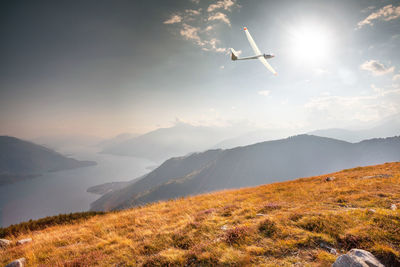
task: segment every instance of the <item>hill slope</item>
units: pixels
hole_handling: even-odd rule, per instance
[[[46,172],[57,171],[82,167],[93,165],[97,163],[90,161],[80,161],[70,158],[68,158],[56,152],[45,147],[41,146],[9,136],[0,136],[0,185],[3,184],[15,182],[42,174]]]
[[[345,253],[352,248],[363,248],[373,253],[387,266],[400,266],[400,210],[394,210],[390,208],[393,204],[400,205],[400,163],[388,163],[382,165],[350,169],[328,175],[334,179],[326,182],[327,175],[237,190],[224,191],[149,205],[94,217],[86,221],[71,225],[53,226],[43,230],[10,238],[13,242],[22,238],[31,237],[34,242],[20,246],[13,246],[0,252],[0,265],[25,256],[29,266],[43,265],[50,266],[184,266],[222,266],[235,265],[292,266],[296,263],[308,266],[327,266],[333,262],[338,255],[330,254],[325,247],[333,247],[340,253]]]
[[[170,159],[143,178],[122,189],[106,194],[91,204],[92,210],[103,210],[122,209],[136,205],[194,194],[229,188],[237,188],[287,180],[295,178],[326,173],[356,166],[362,166],[400,160],[400,137],[381,139],[372,139],[355,144],[328,138],[306,135],[300,135],[285,139],[260,143],[248,146],[225,150],[211,150],[186,157]]]

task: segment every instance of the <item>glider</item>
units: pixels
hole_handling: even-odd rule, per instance
[[[237,52],[232,48],[230,48],[231,52],[231,58],[233,61],[240,60],[258,59],[265,67],[275,75],[277,75],[277,73],[267,61],[266,59],[272,58],[275,56],[272,54],[262,54],[246,27],[244,27],[244,30],[248,40],[253,50],[256,55],[255,56],[239,58]]]

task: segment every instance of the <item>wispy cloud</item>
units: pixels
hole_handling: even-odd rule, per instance
[[[173,24],[178,23],[182,21],[182,17],[179,15],[173,14],[175,15],[171,15],[171,17],[163,22],[165,24]]]
[[[223,53],[227,51],[227,48],[217,47],[217,45],[220,41],[218,39],[214,38],[210,40],[205,40],[203,41],[203,45],[202,50],[207,51],[212,51],[220,53]]]
[[[367,13],[376,8],[375,6],[369,6],[361,10],[362,13]]]
[[[205,29],[205,31],[209,31],[213,29],[214,27],[212,25],[208,25]]]
[[[268,90],[261,90],[263,91],[258,91],[258,94],[264,96],[268,96],[270,93],[270,91]]]
[[[197,44],[201,45],[202,43],[202,42],[198,34],[198,33],[200,30],[200,28],[189,25],[184,23],[183,26],[183,27],[180,31],[180,35],[184,37],[184,38],[188,40],[192,40],[196,42]]]
[[[390,67],[386,67],[385,65],[381,63],[376,60],[370,60],[365,62],[359,67],[363,70],[369,71],[375,76],[385,75],[386,74],[391,73],[393,72],[395,68],[394,66]]]
[[[200,15],[202,10],[201,8],[197,10],[193,9],[189,9],[185,10],[185,13],[193,15]]]
[[[400,6],[394,6],[390,4],[383,7],[377,11],[372,13],[363,20],[361,21],[357,24],[358,28],[360,28],[366,25],[370,25],[372,26],[374,21],[377,20],[381,20],[388,21],[400,18]]]
[[[235,1],[233,0],[220,0],[213,4],[210,4],[207,10],[208,12],[212,12],[219,9],[222,9],[230,11],[232,7],[236,6],[237,5]]]
[[[227,16],[226,14],[220,12],[216,12],[218,13],[211,15],[208,17],[208,21],[212,21],[219,20],[229,25],[229,26],[231,25],[230,21]]]
[[[206,10],[196,7],[175,12],[166,20],[162,23],[171,25],[171,27],[175,27],[180,36],[198,46],[204,51],[209,51],[219,53],[226,53],[229,49],[221,46],[221,41],[218,37],[218,31],[221,26],[225,24],[230,26],[231,24],[230,20],[227,14],[229,12],[235,7],[240,7],[236,2],[236,0],[219,0],[214,3],[210,4]],[[199,1],[192,1],[194,3],[198,5]]]

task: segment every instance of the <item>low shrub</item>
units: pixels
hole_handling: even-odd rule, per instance
[[[261,234],[266,237],[271,237],[277,232],[277,228],[276,223],[268,219],[263,220],[258,226],[258,229]]]
[[[249,230],[249,228],[244,226],[242,227],[237,227],[227,230],[224,238],[225,242],[231,245],[239,243],[239,242],[244,240],[245,236],[248,234]]]

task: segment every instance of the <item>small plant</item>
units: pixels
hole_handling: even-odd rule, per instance
[[[142,266],[145,267],[162,266],[173,266],[165,257],[158,255],[154,255],[152,256],[151,256],[144,262]]]
[[[191,247],[193,246],[193,241],[189,238],[187,234],[180,232],[179,232],[172,235],[172,238],[174,246],[181,249],[187,250]]]
[[[280,204],[276,203],[268,203],[266,204],[257,212],[261,213],[265,213],[275,210],[281,209],[283,207]]]
[[[270,237],[274,235],[277,231],[277,227],[275,223],[269,219],[266,219],[260,223],[258,227],[259,232],[264,236],[266,237]]]
[[[216,211],[216,209],[214,208],[209,208],[211,209],[207,209],[199,212],[199,214],[210,214]]]
[[[226,217],[227,217],[231,216],[233,211],[238,208],[237,207],[236,205],[228,205],[224,207],[223,207],[222,211],[221,216]]]
[[[303,216],[303,214],[298,213],[294,213],[289,216],[289,220],[296,222],[300,220]]]
[[[239,243],[239,242],[244,240],[245,237],[249,231],[249,228],[244,226],[245,227],[236,227],[232,229],[227,230],[225,234],[225,239],[224,237],[225,242],[231,245]]]
[[[371,252],[375,256],[386,266],[400,266],[400,253],[397,252],[392,248],[386,245],[375,245]]]
[[[344,250],[349,250],[355,248],[367,248],[370,243],[372,242],[370,238],[368,237],[363,237],[350,234],[347,234],[343,237],[339,238],[338,243]]]

